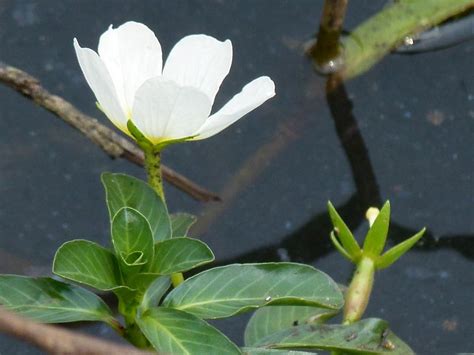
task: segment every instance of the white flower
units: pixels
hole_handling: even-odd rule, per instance
[[[184,37],[173,48],[163,68],[161,46],[153,32],[145,25],[134,22],[128,22],[115,29],[110,26],[108,30],[100,36],[98,54],[89,48],[81,48],[75,38],[74,45],[81,69],[102,110],[115,125],[130,136],[126,121],[131,120],[144,136],[154,144],[176,139],[203,139],[215,135],[275,95],[274,84],[270,77],[263,76],[251,81],[236,95],[216,113],[210,115],[215,96],[222,82],[230,70],[232,59],[232,45],[229,39],[223,42],[212,37],[200,34]]]

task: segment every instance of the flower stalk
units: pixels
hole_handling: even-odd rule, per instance
[[[161,167],[161,151],[162,147],[158,146],[153,146],[145,144],[140,144],[140,145],[144,152],[145,156],[145,168],[147,173],[148,181],[149,185],[153,188],[163,201],[166,203],[163,186],[162,174]],[[184,281],[184,277],[182,273],[176,273],[171,275],[171,280],[174,288],[180,285]]]
[[[145,157],[145,167],[148,179],[149,184],[156,192],[164,202],[166,202],[163,188],[163,184],[161,166],[161,150],[154,147],[149,147],[144,149]]]
[[[346,299],[344,309],[344,313],[343,324],[351,324],[361,319],[367,307],[372,289],[373,285],[375,270],[374,261],[368,257],[362,257],[358,263],[352,280],[346,294]]]

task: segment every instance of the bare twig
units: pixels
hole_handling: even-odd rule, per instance
[[[103,149],[110,157],[115,158],[120,157],[128,160],[138,165],[143,165],[144,159],[143,152],[130,141],[99,122],[94,118],[83,113],[70,103],[62,98],[52,94],[42,87],[39,80],[19,69],[0,62],[0,81],[54,114],[78,130],[94,143]],[[206,201],[215,201],[220,199],[217,195],[199,186],[187,178],[168,167],[162,165],[164,178],[168,182],[178,188],[187,193],[197,200]]]
[[[119,345],[90,336],[71,331],[51,325],[41,324],[28,320],[0,307],[0,332],[16,337],[30,343],[43,350],[53,354],[121,354],[140,355],[151,354],[151,352],[142,351],[126,345]]]

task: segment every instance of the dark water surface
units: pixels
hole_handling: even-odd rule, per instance
[[[220,135],[205,141],[174,146],[163,154],[165,163],[224,197],[224,203],[202,204],[168,185],[166,189],[170,211],[188,211],[202,217],[194,232],[213,248],[218,262],[288,260],[308,263],[330,274],[337,282],[348,282],[352,267],[335,252],[328,239],[330,228],[325,202],[330,198],[359,234],[365,232],[364,211],[369,204],[391,199],[393,215],[390,243],[402,240],[426,225],[429,231],[425,242],[392,267],[377,274],[373,295],[366,315],[388,319],[394,331],[420,354],[448,354],[474,351],[474,216],[473,165],[474,107],[473,42],[437,52],[412,56],[391,55],[369,72],[346,84],[347,98],[342,91],[328,101],[325,92],[325,79],[316,75],[301,48],[316,30],[323,1],[221,1],[18,1],[0,0],[0,61],[19,67],[38,77],[49,90],[66,98],[89,114],[109,122],[96,110],[93,96],[83,77],[73,52],[72,39],[77,36],[82,45],[96,49],[99,35],[111,24],[118,25],[128,20],[142,21],[155,31],[166,54],[183,35],[201,32],[234,42],[234,63],[216,101],[216,109],[256,76],[269,75],[276,83],[277,96]],[[109,224],[99,174],[104,171],[123,172],[144,178],[144,172],[125,160],[111,160],[75,130],[6,87],[0,86],[0,273],[48,275],[55,250],[64,242],[74,238],[86,238],[108,245]],[[345,28],[349,30],[382,7],[384,1],[351,1]],[[0,335],[0,354],[30,354],[37,350]],[[241,344],[246,316],[218,323],[230,337]],[[79,326],[82,330],[116,339],[112,331],[101,325]],[[347,116],[351,100],[353,117]],[[355,162],[354,174],[348,161]],[[367,147],[367,155],[360,143]]]

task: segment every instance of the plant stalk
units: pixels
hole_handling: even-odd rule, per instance
[[[124,319],[125,323],[125,327],[122,332],[121,335],[126,339],[132,344],[137,347],[143,349],[149,349],[151,345],[137,324],[136,320],[138,305],[134,300],[133,296],[129,294],[125,296],[125,295],[116,294],[119,300],[118,308]]]
[[[164,195],[162,175],[161,166],[161,151],[155,149],[153,147],[144,149],[145,157],[145,167],[147,174],[149,184],[156,192],[164,202],[166,201]]]
[[[338,68],[333,68],[333,62],[340,56],[340,43],[339,41],[346,12],[348,0],[325,0],[318,33],[316,44],[310,49],[310,53],[313,58],[318,69],[325,74],[329,73]]]
[[[358,262],[354,275],[346,294],[346,300],[344,310],[343,324],[351,324],[361,319],[367,307],[372,289],[374,280],[375,267],[374,262],[371,258],[363,256]]]
[[[149,185],[153,188],[163,201],[166,205],[166,201],[164,193],[162,176],[161,165],[161,150],[154,147],[150,147],[148,148],[144,148],[145,160],[145,168],[147,173]],[[176,287],[184,281],[184,277],[182,273],[176,273],[171,275],[171,280],[174,287]]]

